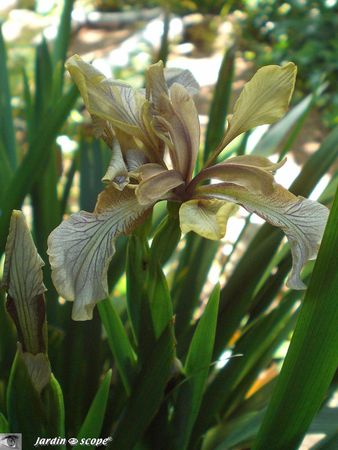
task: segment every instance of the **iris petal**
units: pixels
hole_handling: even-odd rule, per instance
[[[100,194],[95,212],[91,213],[83,211],[71,215],[69,219],[62,222],[50,235],[48,241],[48,252],[52,269],[52,279],[59,294],[66,299],[74,302],[72,316],[73,320],[87,320],[92,318],[93,309],[97,301],[101,300],[108,295],[107,272],[110,261],[115,251],[114,241],[119,235],[129,233],[145,216],[147,208],[139,204],[133,190],[126,188],[122,192],[110,187]]]

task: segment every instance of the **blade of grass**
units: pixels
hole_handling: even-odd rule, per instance
[[[172,420],[173,434],[173,440],[172,449],[185,450],[188,444],[193,426],[200,408],[205,384],[208,376],[212,356],[216,326],[220,289],[219,285],[216,285],[196,329],[190,345],[184,368],[186,379],[179,390],[176,402],[174,416]]]
[[[106,374],[97,392],[84,421],[76,438],[81,442],[82,439],[89,438],[98,438],[100,435],[103,423],[105,416],[108,398],[112,375],[111,368]],[[72,448],[79,450],[84,446],[79,444]],[[94,446],[85,446],[90,450],[92,450],[96,447]]]
[[[238,396],[242,397],[244,393],[262,369],[262,362],[266,364],[267,354],[269,359],[274,351],[286,337],[290,329],[294,322],[292,309],[296,298],[291,296],[282,302],[277,308],[267,315],[259,318],[248,327],[236,343],[233,349],[233,354],[243,355],[236,358],[231,358],[224,368],[215,373],[213,380],[209,384],[204,395],[200,413],[194,428],[194,442],[207,430],[208,426],[214,422],[217,414],[223,414],[231,412],[238,403]],[[244,383],[244,389],[240,384]],[[207,415],[203,412],[208,411]]]
[[[269,224],[264,224],[250,243],[246,251],[235,268],[225,287],[221,291],[220,311],[218,321],[218,328],[216,336],[215,351],[216,359],[235,331],[245,313],[249,307],[255,291],[267,267],[279,245],[283,236],[279,230],[275,229]],[[326,138],[317,152],[311,156],[304,166],[300,174],[289,189],[297,195],[308,196],[321,178],[327,171],[338,156],[338,126]],[[243,279],[247,280],[243,287]]]
[[[8,433],[10,430],[8,422],[5,416],[0,412],[0,433]]]
[[[28,151],[4,193],[1,199],[0,234],[0,255],[4,250],[4,246],[6,241],[9,223],[12,210],[20,207],[26,195],[45,168],[48,163],[50,155],[46,150],[54,141],[61,127],[66,119],[78,96],[77,88],[72,86],[68,92],[64,95],[53,109],[53,114],[44,117],[36,134],[33,139]]]
[[[186,244],[185,248],[180,256],[180,262],[175,274],[172,286],[172,296],[174,303],[176,319],[175,323],[176,335],[179,336],[187,332],[195,309],[198,305],[200,295],[210,269],[211,264],[219,247],[219,243],[215,241],[211,241],[200,237],[190,232],[186,238]],[[179,339],[179,345],[183,345],[183,339]]]
[[[287,450],[296,448],[304,435],[322,401],[337,368],[338,360],[336,349],[338,345],[338,318],[337,299],[338,273],[336,269],[338,262],[338,235],[337,231],[338,217],[338,194],[335,199],[307,293],[302,306],[290,347],[260,431],[254,446],[255,450],[270,448]]]
[[[0,94],[0,139],[6,151],[9,163],[12,169],[15,169],[17,164],[15,134],[12,114],[11,101],[11,95],[9,85],[9,79],[7,65],[7,57],[5,43],[3,37],[1,25],[0,26],[0,87],[1,85]]]
[[[115,363],[120,375],[127,394],[130,395],[133,378],[136,366],[136,355],[132,347],[121,320],[116,311],[111,300],[110,299],[106,299],[98,303],[98,308],[101,320],[104,326],[109,344],[113,355]]]
[[[209,114],[209,123],[207,128],[203,159],[204,164],[206,162],[212,152],[223,137],[230,99],[235,63],[235,48],[231,47],[225,52],[218,76],[214,91],[214,93]]]
[[[164,391],[169,378],[174,359],[174,341],[172,324],[169,324],[155,344],[148,360],[144,363],[139,375],[135,381],[132,393],[126,406],[125,410],[113,436],[113,440],[109,448],[112,450],[130,450],[134,448],[161,404],[164,395]]]

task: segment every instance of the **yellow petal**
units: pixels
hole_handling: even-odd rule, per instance
[[[222,142],[223,148],[233,140],[238,135],[254,127],[265,124],[271,124],[277,121],[286,113],[294,88],[297,69],[295,65],[290,62],[283,66],[271,65],[260,68],[250,81],[246,83],[235,105],[233,114],[229,119],[229,125]]]
[[[181,205],[179,212],[181,231],[185,233],[192,231],[207,239],[215,240],[219,240],[225,235],[227,222],[228,218],[234,213],[237,208],[234,204],[218,200],[196,200],[198,199],[185,202]]]

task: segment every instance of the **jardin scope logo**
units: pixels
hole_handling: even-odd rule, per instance
[[[35,447],[40,446],[51,446],[66,445],[67,443],[72,446],[78,445],[83,446],[96,446],[94,447],[103,446],[107,446],[112,439],[112,437],[102,438],[84,438],[78,439],[73,437],[68,439],[60,437],[47,438],[43,437],[38,437],[34,445]],[[0,450],[2,450],[2,447],[0,447]]]
[[[11,449],[18,450],[22,450],[22,437],[20,433],[11,433],[13,434],[5,433],[0,433],[0,450],[7,450]]]

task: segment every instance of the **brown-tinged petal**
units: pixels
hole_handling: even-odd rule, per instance
[[[27,225],[24,215],[21,211],[13,211],[11,218],[9,233],[6,244],[4,269],[3,278],[3,285],[8,295],[8,301],[7,305],[18,329],[19,339],[25,351],[36,354],[45,350],[45,345],[43,337],[43,326],[45,318],[44,309],[44,300],[43,295],[46,289],[43,283],[43,275],[42,271],[43,261],[37,252],[36,248]]]
[[[68,219],[63,221],[50,235],[48,241],[48,253],[52,269],[52,279],[59,294],[67,300],[74,301],[72,316],[73,320],[87,320],[92,318],[93,310],[96,303],[108,295],[107,274],[108,267],[115,250],[114,241],[119,235],[128,233],[143,220],[148,210],[138,202],[132,189],[126,188],[121,192],[110,186],[99,195],[97,204],[94,214],[83,211],[71,215]]]
[[[181,85],[187,90],[190,95],[195,95],[199,93],[200,86],[190,71],[186,69],[172,68],[164,68],[164,75],[166,83],[169,88],[175,83],[177,83]]]
[[[168,170],[165,168],[155,164],[147,164],[141,167],[138,175],[141,180],[135,191],[139,203],[143,205],[153,205],[156,201],[169,198],[173,196],[171,192],[174,189],[185,184],[181,174],[174,170]]]
[[[169,145],[170,154],[174,169],[179,171],[187,182],[190,180],[196,162],[199,145],[200,129],[198,116],[196,108],[192,99],[184,87],[176,83],[170,89],[170,99],[164,95],[160,96],[159,107],[159,116],[155,116],[160,127],[159,134],[163,140],[163,130],[169,133],[172,142],[172,146]]]
[[[221,163],[204,169],[192,180],[187,189],[191,194],[198,184],[203,181],[209,179],[213,179],[222,181],[244,187],[250,189],[256,190],[265,193],[273,192],[274,179],[271,173],[258,167],[233,163],[229,162]]]
[[[215,199],[205,200],[196,200],[198,199],[185,202],[181,205],[179,212],[180,222],[180,226],[183,233],[193,231],[205,238],[213,240],[219,240],[225,235],[228,218],[234,213],[237,208],[235,204]]]
[[[264,193],[260,191],[247,189],[241,186],[229,183],[221,183],[213,185],[203,186],[196,189],[195,196],[199,198],[215,198],[227,201],[231,201],[241,205],[249,211],[255,213],[273,225],[281,228],[286,235],[290,244],[293,261],[293,268],[287,283],[290,288],[297,289],[304,289],[305,287],[300,277],[300,273],[303,266],[309,259],[313,259],[316,255],[324,230],[329,212],[327,208],[319,203],[293,194],[276,183],[271,193]]]
[[[279,162],[275,163],[271,162],[268,158],[252,155],[242,155],[240,156],[236,156],[228,159],[221,164],[237,164],[243,166],[252,166],[266,171],[273,174],[281,167],[285,164],[286,158]]]
[[[116,127],[131,135],[136,137],[149,146],[153,145],[152,137],[145,128],[142,115],[143,107],[147,101],[142,94],[127,84],[119,81],[108,79],[91,65],[83,61],[78,55],[73,55],[66,63],[66,67],[77,85],[86,106],[90,114],[102,119],[106,120]]]
[[[109,183],[111,182],[114,187],[119,190],[123,190],[124,188],[129,182],[128,170],[123,157],[119,143],[115,140],[113,144],[112,152],[112,156],[107,170],[105,174],[102,178],[103,183]]]
[[[7,293],[6,307],[16,326],[18,335],[18,349],[24,361],[31,380],[36,390],[40,393],[50,380],[51,372],[50,365],[47,354],[47,325],[46,321],[44,293],[46,289],[43,283],[42,267],[44,263],[37,252],[24,216],[21,211],[13,211],[11,218],[9,233],[6,244],[3,280],[3,285]]]

